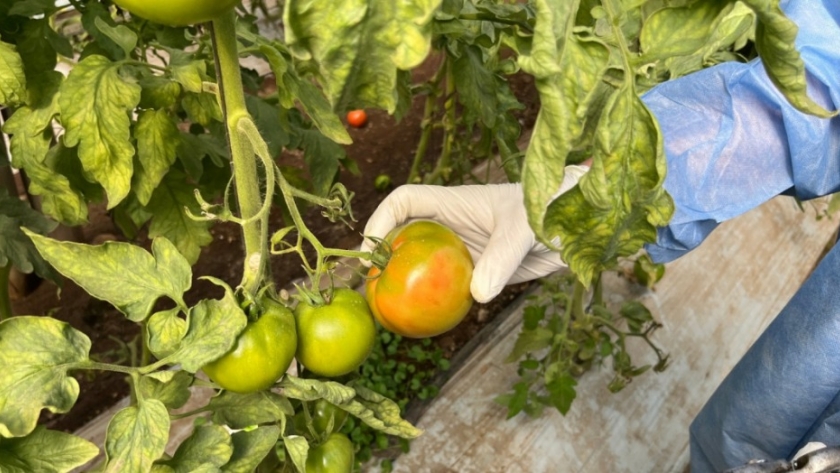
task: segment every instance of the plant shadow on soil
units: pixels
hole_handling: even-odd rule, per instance
[[[309,209],[304,218],[312,232],[328,247],[353,248],[359,245],[367,219],[388,193],[375,190],[374,181],[379,174],[387,174],[395,185],[406,182],[421,133],[424,97],[416,96],[410,109],[399,122],[380,109],[368,111],[368,123],[361,129],[348,128],[354,143],[346,147],[347,155],[358,164],[361,174],[357,176],[342,169],[340,180],[355,195],[351,203],[356,220],[352,229],[340,222],[334,224],[322,217],[317,209]],[[42,283],[26,296],[12,301],[14,313],[20,315],[48,315],[67,322],[90,337],[92,344],[91,354],[102,361],[127,363],[127,346],[139,333],[139,325],[129,321],[111,305],[91,297],[66,278],[60,291],[51,283]],[[193,267],[193,285],[184,298],[189,306],[202,299],[222,297],[222,289],[197,277],[214,276],[235,287],[239,282],[243,258],[240,229],[236,224],[222,223],[212,227],[213,242],[202,250],[199,260]],[[40,423],[52,429],[73,432],[128,395],[128,385],[124,374],[110,372],[73,373],[80,385],[80,394],[74,409],[65,414],[42,413]],[[463,322],[450,332],[434,338],[433,342],[443,349],[445,358],[451,358],[503,309],[527,288],[527,283],[509,287],[489,304],[475,304]],[[519,72],[509,79],[513,92],[526,107],[517,113],[523,131],[532,129],[539,107],[539,98],[531,77]],[[123,240],[108,214],[100,206],[91,209],[90,223],[81,229],[82,241],[94,243],[112,239]],[[280,288],[305,275],[295,254],[272,258],[272,279]],[[429,78],[439,65],[438,58],[433,56],[414,72],[415,83]],[[441,135],[435,133],[425,156],[429,170],[441,149]],[[301,156],[290,153],[279,158],[282,164],[300,164]],[[270,231],[275,231],[283,225],[279,212],[273,212]],[[151,243],[142,232],[133,242],[148,249]]]

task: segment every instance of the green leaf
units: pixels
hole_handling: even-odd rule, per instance
[[[45,408],[54,413],[64,413],[69,411],[75,403],[79,393],[79,383],[66,372],[76,364],[87,362],[91,344],[89,338],[66,323],[48,317],[20,316],[7,319],[0,323],[0,372],[0,437],[18,437],[30,434],[35,428],[41,410]]]
[[[51,280],[60,285],[61,279],[57,272],[40,256],[31,240],[21,229],[25,227],[40,234],[47,234],[58,225],[32,209],[25,203],[18,198],[9,196],[5,190],[0,190],[0,268],[10,263],[18,269],[26,274],[34,272],[40,276]]]
[[[89,189],[93,185],[86,182],[80,174],[73,175],[74,182],[64,173],[75,172],[74,163],[78,165],[78,159],[75,148],[67,148],[60,139],[58,144],[49,149],[44,164],[32,162],[27,164],[25,170],[30,181],[28,192],[42,197],[42,212],[67,225],[80,225],[88,222],[88,205],[84,193],[76,189],[75,183],[80,183]]]
[[[152,238],[161,236],[171,240],[180,252],[189,263],[194,264],[198,259],[202,248],[213,241],[209,229],[211,222],[193,220],[187,213],[187,208],[194,215],[201,215],[201,210],[194,193],[194,187],[189,184],[184,174],[177,170],[173,169],[166,175],[152,195],[145,209],[153,215],[148,234]]]
[[[181,87],[177,82],[158,76],[142,78],[138,83],[142,87],[141,96],[139,107],[145,109],[170,109],[176,105],[181,93]]]
[[[153,192],[158,186],[176,159],[176,152],[180,137],[180,133],[172,117],[164,110],[147,110],[139,113],[135,135],[137,142],[137,155],[139,166],[135,171],[133,182],[133,187],[140,203],[144,205],[148,204]]]
[[[340,161],[346,157],[346,152],[343,147],[328,139],[317,130],[299,129],[295,132],[299,141],[295,146],[304,150],[304,158],[310,173],[314,194],[321,196],[327,196],[330,190],[339,170]]]
[[[193,93],[189,92],[183,95],[181,103],[189,118],[192,122],[200,124],[206,127],[210,126],[214,121],[218,122],[222,120],[222,113],[215,96],[208,93]]]
[[[525,199],[529,223],[540,241],[551,244],[544,228],[544,218],[547,205],[559,189],[564,177],[564,168],[568,154],[574,150],[584,130],[587,109],[594,97],[596,86],[601,80],[608,64],[609,51],[604,45],[593,40],[581,40],[572,33],[579,0],[537,0],[536,5],[538,15],[531,52],[518,58],[521,68],[535,77],[535,83],[540,95],[541,107],[526,155],[522,174]]]
[[[506,363],[510,363],[515,362],[528,353],[532,353],[550,347],[555,333],[545,327],[538,327],[532,330],[527,330],[523,329],[520,333],[511,352],[505,360]]]
[[[630,86],[625,86],[612,96],[605,107],[596,135],[597,145],[591,170],[580,179],[579,186],[561,195],[550,205],[545,220],[545,229],[550,238],[559,237],[563,244],[563,258],[582,282],[588,285],[595,273],[611,267],[619,257],[635,254],[645,242],[656,241],[656,227],[666,225],[674,211],[673,202],[662,186],[666,167],[661,134],[654,118]]]
[[[298,472],[306,472],[306,461],[308,456],[309,446],[308,442],[303,436],[292,435],[283,437],[283,443]]]
[[[178,448],[172,459],[158,462],[158,463],[171,467],[175,473],[191,473],[201,468],[207,468],[208,465],[218,468],[227,463],[233,453],[233,446],[231,436],[224,427],[211,424],[196,426],[192,433]]]
[[[26,78],[24,74],[23,63],[14,45],[0,41],[0,105],[13,106],[26,102]]]
[[[824,118],[834,117],[838,112],[830,112],[812,100],[807,94],[807,86],[804,63],[799,53],[794,46],[798,28],[794,22],[785,16],[779,6],[779,0],[744,0],[744,3],[754,10],[758,19],[755,43],[765,69],[769,77],[795,108],[803,112]]]
[[[226,290],[224,297],[219,300],[210,299],[201,301],[190,309],[188,320],[188,329],[177,351],[172,357],[173,362],[180,362],[184,370],[194,373],[206,364],[220,357],[232,348],[238,336],[247,325],[247,317],[238,304],[231,290]]]
[[[56,9],[55,1],[49,0],[19,0],[12,5],[8,12],[9,15],[17,15],[26,17],[30,17],[40,15],[51,15]]]
[[[59,111],[59,91],[63,78],[59,72],[44,73],[35,84],[29,84],[30,97],[29,104],[18,109],[14,112],[4,126],[3,131],[12,135],[10,143],[10,150],[12,157],[12,163],[15,167],[26,169],[31,163],[43,163],[49,149],[53,135],[51,124],[53,118]]]
[[[645,21],[639,38],[642,51],[648,59],[687,55],[703,48],[711,38],[715,25],[716,19],[729,4],[722,2],[695,2],[685,6],[664,8],[657,11]]]
[[[283,390],[283,394],[290,398],[306,401],[312,401],[323,398],[332,403],[337,405],[346,403],[352,401],[356,394],[356,390],[352,388],[333,381],[322,381],[315,379],[309,379],[299,378],[295,376],[287,375],[280,381],[279,385]]]
[[[572,376],[566,374],[545,384],[549,394],[548,398],[550,403],[563,415],[567,414],[576,396],[575,386],[578,384]]]
[[[287,62],[285,58],[271,45],[263,43],[260,48],[262,53],[266,56],[277,80],[282,105],[288,109],[299,103],[315,125],[323,134],[335,142],[341,144],[349,144],[353,141],[339,118],[332,110],[329,102],[324,96],[322,91],[309,81],[300,78]]]
[[[213,421],[220,424],[224,424],[234,429],[243,429],[253,425],[273,423],[294,415],[294,409],[287,398],[276,393],[268,391],[264,391],[247,394],[242,394],[229,391],[225,391],[211,399],[208,407],[213,410]]]
[[[230,460],[226,465],[222,467],[222,471],[228,473],[250,473],[254,471],[262,460],[270,453],[280,436],[280,427],[273,425],[258,428],[254,430],[237,432],[232,435],[233,447],[233,454]]]
[[[419,436],[424,432],[400,417],[400,406],[393,401],[363,386],[357,382],[351,382],[350,386],[357,392],[354,400],[348,403],[335,404],[340,408],[352,414],[369,426],[381,432],[403,438],[411,439]]]
[[[102,184],[108,196],[108,209],[115,207],[130,192],[134,150],[130,140],[130,122],[128,113],[136,107],[140,99],[140,88],[137,84],[128,82],[119,75],[119,64],[112,63],[102,56],[89,56],[76,65],[62,85],[59,100],[62,124],[65,128],[65,141],[68,146],[79,146],[79,156],[85,169],[93,179]]]
[[[452,70],[459,99],[467,108],[477,114],[483,124],[493,129],[496,125],[498,102],[496,93],[498,86],[495,75],[483,62],[483,50],[477,46],[473,45],[462,48],[460,57],[454,60]]]
[[[529,396],[529,387],[527,383],[523,382],[519,382],[513,385],[513,393],[504,394],[495,398],[496,402],[508,408],[507,419],[514,417],[526,407]]]
[[[32,239],[41,255],[62,274],[72,280],[94,297],[110,302],[131,320],[138,322],[144,320],[150,313],[155,302],[162,296],[167,296],[182,307],[186,307],[182,297],[184,292],[191,287],[191,267],[170,242],[163,238],[156,238],[152,244],[152,254],[135,245],[119,242],[107,242],[99,246],[57,241],[24,230]]]
[[[401,2],[382,0],[344,0],[331,4],[331,9],[311,8],[309,1],[291,0],[285,3],[284,23],[287,42],[300,58],[310,58],[317,65],[322,84],[335,110],[345,110],[349,108],[380,107],[394,113],[398,100],[396,89],[398,69],[409,70],[420,64],[428,55],[431,45],[433,15],[441,0],[416,0]]]
[[[160,401],[169,409],[177,409],[184,406],[190,398],[191,394],[189,388],[193,381],[194,377],[185,371],[171,371],[167,370],[154,373],[140,377],[139,389],[144,399],[156,399]]]
[[[106,433],[105,446],[106,460],[103,469],[104,473],[138,473],[150,471],[154,461],[163,455],[169,436],[170,420],[169,415],[163,403],[155,399],[139,400],[137,405],[128,407],[118,412],[110,421]]]
[[[28,473],[32,472],[55,473],[65,473],[83,465],[95,457],[99,451],[97,446],[86,440],[67,433],[49,430],[40,425],[30,434],[24,437],[7,439],[0,437],[0,471],[7,473]]]
[[[278,107],[270,104],[264,100],[249,94],[246,98],[247,107],[261,135],[267,144],[270,156],[274,157],[279,155],[285,147],[289,144],[290,140],[289,134],[281,120]]]
[[[138,38],[136,33],[126,26],[121,25],[112,26],[98,16],[94,21],[96,28],[113,41],[124,51],[124,57],[130,57],[132,52],[137,45]]]
[[[193,56],[177,49],[167,49],[170,55],[170,64],[169,70],[173,79],[183,87],[186,91],[198,94],[202,93],[202,87],[204,79],[206,75],[206,63],[202,60],[196,60],[192,58]]]
[[[154,313],[148,320],[146,327],[146,343],[152,353],[161,360],[176,351],[187,330],[187,325],[185,320],[179,317],[180,310],[179,307]]]

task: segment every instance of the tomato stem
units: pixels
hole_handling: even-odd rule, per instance
[[[447,56],[444,54],[442,63],[431,80],[429,81],[430,89],[426,98],[424,108],[424,114],[421,123],[422,132],[420,140],[417,147],[408,178],[406,182],[410,184],[420,182],[420,166],[426,154],[430,140],[433,128],[432,123],[432,117],[437,109],[437,102],[439,95],[440,82],[447,62]]]
[[[444,137],[443,148],[433,171],[424,178],[423,182],[426,184],[439,184],[445,181],[451,172],[452,160],[452,153],[456,138],[456,127],[457,117],[454,76],[452,61],[447,60],[445,63],[445,74],[446,78],[445,89],[444,115],[443,120]]]
[[[243,238],[245,246],[245,258],[241,285],[245,291],[254,294],[259,288],[268,269],[267,261],[268,257],[267,240],[264,236],[268,225],[268,216],[267,212],[259,218],[251,219],[261,211],[262,203],[257,164],[252,147],[238,126],[240,120],[249,116],[246,108],[244,91],[241,78],[235,28],[236,15],[233,10],[213,20],[211,24],[211,32],[216,64],[220,103],[224,117],[239,208],[243,221]]]
[[[9,276],[11,269],[11,263],[9,263],[4,266],[0,267],[0,321],[2,321],[13,316],[13,310],[11,305],[9,289]]]

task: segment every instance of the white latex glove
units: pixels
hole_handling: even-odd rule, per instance
[[[814,451],[822,449],[826,447],[825,443],[817,442],[809,442],[804,446],[794,455],[793,459],[794,461],[801,457]]]
[[[449,187],[422,185],[404,185],[394,190],[377,208],[366,225],[364,235],[384,238],[390,230],[408,221],[418,219],[430,219],[448,226],[464,240],[471,254],[475,267],[471,284],[471,293],[477,302],[488,302],[501,292],[504,286],[539,278],[566,266],[558,254],[537,241],[534,233],[528,224],[521,184],[496,184],[492,185],[473,185]],[[567,166],[565,176],[557,195],[571,189],[589,168],[584,166]],[[361,247],[361,251],[372,251],[376,244],[367,238]]]

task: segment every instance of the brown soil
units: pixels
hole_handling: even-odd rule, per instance
[[[378,174],[388,174],[396,185],[406,181],[420,135],[424,97],[416,97],[411,109],[399,123],[383,111],[370,110],[367,125],[360,129],[349,129],[354,143],[346,147],[349,157],[355,160],[361,170],[359,177],[342,170],[340,179],[355,196],[352,201],[354,214],[358,221],[352,229],[341,223],[333,224],[321,217],[315,209],[306,215],[308,225],[325,245],[330,247],[351,248],[360,243],[362,230],[370,215],[386,194],[375,190],[373,183]],[[130,322],[108,303],[92,298],[67,279],[60,293],[52,283],[43,283],[27,296],[12,303],[16,314],[49,315],[68,322],[92,338],[92,355],[103,361],[127,363],[130,355],[126,345],[139,334],[138,325]],[[85,372],[76,374],[81,388],[78,402],[68,414],[59,415],[44,413],[40,422],[53,429],[72,431],[81,427],[129,392],[123,374]],[[202,250],[200,259],[193,268],[194,277],[213,275],[234,286],[239,282],[242,260],[239,228],[232,224],[218,224],[212,230],[214,242]],[[496,314],[525,289],[524,285],[509,288],[489,305],[476,304],[463,323],[450,332],[435,339],[449,358],[472,339]],[[538,109],[538,95],[529,76],[521,74],[511,78],[512,89],[527,108],[519,113],[524,130],[532,128]],[[93,209],[90,224],[82,229],[82,239],[91,243],[110,239],[122,239],[108,216],[100,209]],[[281,287],[304,275],[299,262],[291,256],[273,258],[272,272],[276,284]],[[195,279],[185,301],[191,305],[201,299],[221,297],[220,289],[212,284]],[[433,58],[416,71],[415,81],[431,76],[438,62]],[[440,151],[440,140],[438,135],[429,148],[427,158],[431,164]],[[272,215],[272,230],[282,225],[279,216]],[[148,241],[141,234],[136,243],[148,247]],[[281,158],[293,163],[298,157],[289,154]]]

